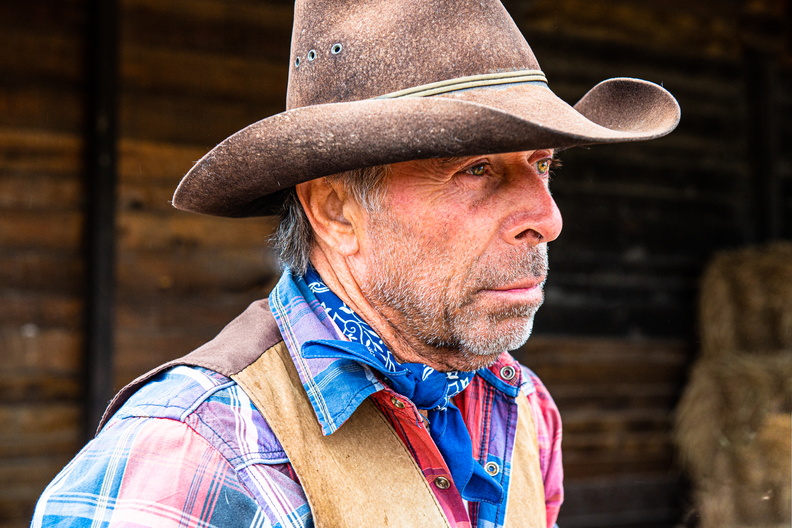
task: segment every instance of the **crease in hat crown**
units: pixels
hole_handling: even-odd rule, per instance
[[[676,127],[681,112],[675,98],[662,87],[646,81],[624,78],[607,80],[593,87],[573,108],[551,92],[534,53],[499,0],[296,0],[285,111],[263,119],[229,136],[197,162],[178,185],[172,203],[176,208],[205,214],[235,217],[277,214],[282,206],[279,192],[304,181],[352,169],[423,158],[473,155],[651,139],[667,134]]]

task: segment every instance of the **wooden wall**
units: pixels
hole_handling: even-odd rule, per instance
[[[214,0],[127,0],[123,2],[121,63],[119,201],[118,227],[117,356],[115,378],[119,386],[180,351],[187,351],[210,338],[252,300],[263,297],[276,280],[273,264],[266,251],[266,240],[271,231],[271,219],[229,220],[177,212],[168,203],[181,176],[213,145],[253,121],[284,110],[292,10],[292,2],[222,2]]]
[[[792,75],[787,2],[780,0],[655,1],[511,0],[505,2],[525,32],[557,93],[572,102],[606,76],[632,75],[662,83],[679,97],[684,113],[679,130],[665,139],[647,143],[567,151],[552,187],[565,219],[564,233],[551,247],[551,275],[534,337],[519,355],[546,380],[564,415],[567,498],[560,523],[564,527],[672,527],[683,513],[684,489],[669,439],[671,415],[696,347],[694,309],[698,274],[713,251],[777,237],[792,238],[792,160],[786,146],[792,139]],[[120,5],[119,114],[114,384],[117,388],[138,374],[207,340],[252,300],[265,295],[277,277],[265,241],[272,228],[271,220],[226,220],[179,213],[168,202],[182,174],[213,145],[241,127],[283,109],[292,2],[284,0],[123,0]],[[85,329],[86,91],[87,0],[81,0],[0,2],[0,355],[0,416],[7,425],[0,434],[0,528],[26,525],[37,495],[81,444]]]
[[[82,232],[84,219],[82,178],[83,154],[83,41],[85,18],[82,0],[51,2],[34,0],[30,2],[0,2],[0,365],[0,510],[0,526],[23,526],[31,511],[32,500],[59,468],[63,466],[79,447],[81,393],[80,372],[81,365],[83,290]]]

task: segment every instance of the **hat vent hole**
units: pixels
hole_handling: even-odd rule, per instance
[[[295,58],[294,65],[295,67],[299,67],[301,62],[301,61],[300,57],[296,57],[298,58]]]
[[[316,59],[317,54],[315,50],[310,50],[307,55],[307,57],[308,61],[312,61]]]
[[[339,43],[337,43],[333,45],[331,49],[331,53],[335,55],[340,53],[342,49],[342,45]]]

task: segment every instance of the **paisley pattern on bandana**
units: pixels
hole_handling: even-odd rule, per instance
[[[375,331],[328,288],[314,269],[310,267],[305,276],[305,280],[310,290],[317,298],[330,319],[334,322],[346,337],[364,345],[374,359],[381,363],[385,370],[392,372],[399,372],[399,365],[390,351]],[[448,406],[450,399],[465,389],[474,376],[474,372],[453,371],[441,373],[426,365],[422,365],[421,381],[425,381],[431,376],[438,374],[445,375],[447,387],[444,400],[437,408],[444,409]]]

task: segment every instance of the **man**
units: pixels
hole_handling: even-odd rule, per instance
[[[128,386],[111,405],[99,434],[45,490],[34,517],[33,526],[77,525],[192,526],[522,526],[535,528],[554,525],[562,498],[559,416],[541,381],[506,353],[528,340],[547,272],[547,246],[561,231],[561,217],[547,187],[555,149],[585,144],[647,139],[671,132],[680,114],[674,98],[659,86],[633,79],[615,79],[596,86],[572,109],[551,92],[528,45],[497,0],[297,0],[286,112],[258,122],[228,138],[196,164],[177,188],[173,205],[186,210],[225,216],[282,215],[275,243],[286,269],[270,298],[253,304],[212,341],[182,359],[163,366]]]

